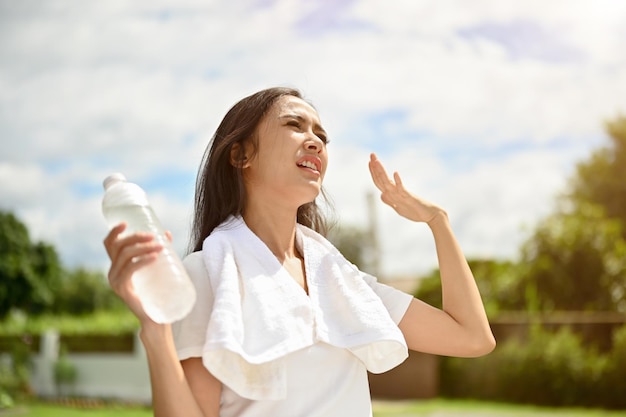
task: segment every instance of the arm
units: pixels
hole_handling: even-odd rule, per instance
[[[374,183],[381,192],[382,201],[396,210],[398,214],[412,221],[427,223],[434,236],[441,276],[443,299],[443,309],[438,309],[414,298],[399,325],[410,349],[434,354],[471,357],[486,354],[493,350],[495,343],[473,275],[451,229],[447,215],[444,210],[417,197],[406,191],[398,174],[394,173],[393,180],[388,177],[384,168],[376,156],[372,154],[369,166]]]
[[[159,324],[142,326],[140,337],[145,347],[149,365],[154,413],[156,417],[164,416],[215,417],[219,416],[219,409],[221,390],[221,383],[206,370],[200,358],[191,358],[180,362],[176,354],[170,327],[169,325],[160,325]]]
[[[146,315],[136,294],[134,293],[131,280],[132,274],[140,268],[154,261],[162,246],[155,242],[152,235],[140,233],[124,237],[119,237],[126,225],[120,225],[112,229],[104,241],[104,245],[111,260],[111,265],[108,275],[109,282],[112,288],[138,318],[141,326],[140,338],[146,350],[151,382],[153,404],[155,416],[213,417],[219,415],[219,400],[221,392],[221,384],[203,366],[200,358],[191,358],[181,362],[177,357],[170,325],[155,323]]]

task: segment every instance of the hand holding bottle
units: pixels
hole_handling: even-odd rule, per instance
[[[126,223],[122,223],[112,228],[104,241],[104,245],[111,261],[111,265],[108,274],[109,283],[112,289],[127,305],[132,312],[143,322],[150,319],[145,312],[141,301],[134,289],[132,281],[132,277],[135,272],[155,261],[163,247],[154,239],[154,235],[147,233],[137,233],[125,237],[120,236],[127,227]]]
[[[105,193],[102,204],[103,214],[112,229],[104,243],[112,262],[109,277],[110,284],[114,290],[129,306],[134,313],[141,319],[146,315],[158,323],[170,323],[181,319],[187,315],[195,302],[195,290],[180,259],[176,254],[168,237],[148,201],[145,193],[138,185],[127,182],[122,174],[113,174],[104,180]]]

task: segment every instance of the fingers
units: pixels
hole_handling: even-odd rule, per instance
[[[103,242],[106,250],[110,258],[112,257],[111,248],[118,237],[127,227],[126,223],[121,223],[111,229],[108,234],[105,238]]]
[[[137,233],[120,238],[120,234],[126,229],[126,224],[120,224],[112,229],[104,240],[104,245],[111,260],[111,265],[108,275],[110,285],[118,292],[122,288],[136,270],[154,261],[163,247],[157,240],[156,242],[154,235],[146,233]]]
[[[370,155],[369,167],[374,183],[381,192],[380,199],[386,204],[391,207],[400,215],[410,220],[420,222],[428,222],[435,218],[438,213],[445,212],[440,208],[427,201],[420,198],[411,193],[406,189],[402,180],[398,172],[393,172],[393,179],[388,176],[382,164],[375,154]]]
[[[384,193],[395,191],[400,192],[404,191],[404,186],[402,181],[398,172],[393,172],[393,180],[389,177],[383,165],[373,152],[370,157],[369,167],[374,182],[378,189]]]
[[[152,240],[152,238],[148,241],[144,240],[145,236],[139,235],[119,240],[119,249],[116,256],[112,260],[112,267],[123,268],[130,264],[135,271],[138,265],[142,265],[149,262],[151,258],[156,258],[163,247],[160,243]]]
[[[397,187],[401,189],[404,189],[404,186],[402,181],[398,172],[394,172],[394,181]]]
[[[135,244],[148,242],[154,240],[154,235],[149,233],[136,233],[123,237],[119,235],[126,229],[126,224],[122,223],[112,229],[104,240],[104,245],[111,260],[114,261],[118,256],[120,251],[127,246]]]
[[[387,174],[385,169],[380,161],[373,152],[370,156],[369,168],[374,183],[379,190],[383,192],[387,191],[389,188],[394,186],[394,184]]]

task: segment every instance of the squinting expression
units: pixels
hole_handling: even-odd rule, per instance
[[[326,146],[328,142],[327,135],[321,124],[317,113],[313,107],[303,100],[293,96],[283,96],[274,104],[269,112],[262,120],[257,130],[258,147],[256,156],[244,169],[245,176],[249,185],[248,192],[264,190],[269,198],[288,198],[298,205],[313,201],[320,191],[328,161],[328,156]]]

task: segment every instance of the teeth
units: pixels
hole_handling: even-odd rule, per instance
[[[312,169],[316,171],[317,171],[317,168],[315,164],[309,161],[305,161],[301,163],[298,165]]]

